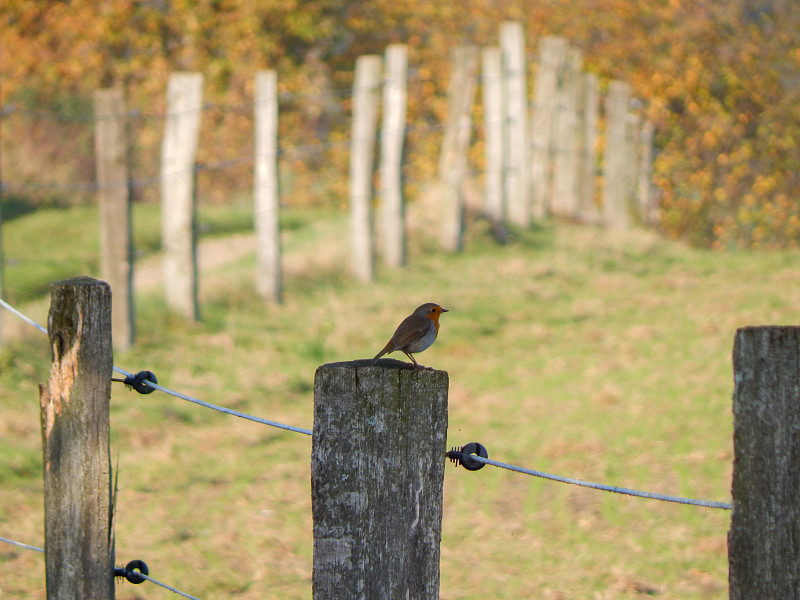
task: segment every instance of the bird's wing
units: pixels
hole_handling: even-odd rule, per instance
[[[401,323],[393,337],[394,342],[393,346],[395,350],[402,350],[410,344],[426,334],[432,323],[429,319],[425,318],[419,319],[418,316],[415,320],[416,315],[411,315]]]

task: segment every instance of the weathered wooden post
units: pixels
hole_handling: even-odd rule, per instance
[[[383,119],[381,133],[380,174],[380,188],[381,236],[383,257],[386,264],[395,267],[404,266],[406,258],[404,203],[402,177],[403,151],[406,130],[408,50],[405,44],[391,44],[385,50],[385,78],[383,96]]]
[[[41,424],[43,447],[45,556],[47,600],[105,600],[114,598],[114,541],[112,525],[112,482],[109,452],[109,402],[113,361],[111,323],[111,290],[107,283],[84,277],[54,283],[51,287],[51,302],[48,325],[53,360],[48,383],[40,386]]]
[[[170,309],[188,319],[198,319],[195,213],[195,167],[202,107],[202,73],[173,73],[169,80],[167,92],[167,114],[162,149],[161,186],[162,216],[162,244],[164,251],[164,281],[167,303]]]
[[[540,39],[538,68],[535,81],[532,111],[531,148],[531,175],[530,180],[532,204],[532,213],[535,218],[542,218],[550,212],[552,159],[552,149],[554,142],[554,126],[556,115],[556,99],[559,76],[563,69],[563,65],[566,60],[568,43],[565,37],[545,36]]]
[[[257,244],[256,290],[262,298],[275,303],[280,303],[282,294],[279,217],[278,160],[278,114],[277,75],[274,70],[257,72],[255,83],[255,117],[254,220]]]
[[[579,167],[578,122],[579,77],[583,62],[582,51],[568,46],[566,59],[563,65],[560,84],[557,89],[557,108],[555,116],[555,131],[553,195],[550,203],[552,214],[574,219],[578,213],[578,181]]]
[[[468,170],[468,158],[469,142],[472,130],[471,112],[474,100],[478,63],[478,50],[476,46],[456,46],[452,53],[452,69],[448,86],[447,118],[439,161],[439,175],[441,182],[442,227],[441,238],[443,248],[450,252],[460,251],[462,247],[464,202],[462,189]]]
[[[505,187],[508,220],[515,225],[526,228],[530,226],[531,218],[531,207],[529,199],[529,152],[528,143],[529,137],[527,111],[527,67],[525,57],[525,40],[522,24],[514,20],[501,23],[499,33],[503,65],[503,96],[505,103],[505,133],[504,137],[506,162],[505,179]]]
[[[653,172],[653,149],[654,125],[652,121],[646,120],[640,126],[638,142],[639,148],[638,153],[637,194],[639,202],[639,208],[643,224],[647,226],[653,226],[658,224],[659,218],[658,206],[652,180]]]
[[[388,359],[371,368],[367,360],[322,365],[315,375],[315,411],[311,465],[314,544],[313,600],[351,600],[367,598],[430,600],[439,599],[439,568],[443,482],[446,446],[448,374],[443,371],[410,369],[408,363]]]
[[[597,172],[597,146],[599,111],[599,80],[596,74],[590,73],[583,73],[581,79],[580,115],[581,155],[579,163],[579,219],[584,222],[597,223],[600,219],[599,208],[595,202],[595,180]]]
[[[728,535],[730,598],[734,600],[778,599],[785,600],[800,599],[800,391],[800,327],[748,327],[737,330],[733,358],[735,388],[733,398],[734,426],[734,456],[732,489],[733,507],[730,530]]]
[[[110,285],[113,291],[112,327],[114,349],[122,351],[129,349],[134,339],[132,226],[131,221],[131,196],[129,183],[128,156],[124,91],[120,88],[99,89],[94,92],[96,169],[100,214],[101,275]]]
[[[631,87],[629,83],[614,80],[610,82],[606,104],[606,119],[605,152],[603,180],[603,212],[605,224],[612,228],[626,230],[631,228],[630,204],[632,184],[630,166],[632,159],[632,151],[627,133],[628,129],[628,111],[631,95]]]
[[[382,58],[376,55],[365,55],[357,58],[353,91],[352,127],[349,188],[351,217],[351,228],[354,274],[359,280],[368,282],[374,279],[374,231],[372,202],[375,152]]]
[[[485,211],[488,218],[495,223],[502,223],[505,219],[505,204],[503,178],[505,161],[503,148],[504,124],[502,81],[502,55],[499,46],[484,47],[481,52],[482,62],[482,94],[484,121],[486,174],[485,175]]]

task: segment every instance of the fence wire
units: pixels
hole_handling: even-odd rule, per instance
[[[155,579],[137,570],[136,575],[183,597],[193,600],[200,600],[196,597],[188,594]],[[0,542],[4,542],[17,547],[34,551],[41,553],[45,553],[44,549],[13,540],[4,537],[0,537]]]
[[[164,588],[174,593],[190,600],[199,600],[197,597],[190,595],[175,588],[157,580],[149,576],[137,571],[135,575]]]
[[[150,381],[145,381],[145,384],[154,389],[213,410],[269,426],[311,436],[312,430],[298,427],[263,418],[210,403],[165,387]],[[0,297],[0,305],[43,333],[48,334],[47,329],[12,306]],[[126,377],[133,377],[134,374],[119,367],[113,366],[114,371]]]
[[[199,405],[213,410],[248,420],[269,426],[311,436],[313,434],[312,430],[293,426],[266,419],[210,403],[168,388],[162,386],[146,379],[144,383],[153,389],[158,390],[173,396]],[[114,365],[113,370],[127,377],[133,377],[133,374]]]
[[[46,551],[42,548],[41,548],[16,541],[4,537],[0,537],[0,541],[22,548],[42,553]]]
[[[596,489],[608,492],[687,505],[691,505],[709,508],[714,508],[732,510],[732,505],[728,503],[687,498],[678,496],[655,493],[591,482],[579,479],[561,476],[522,467],[498,461],[471,454],[469,458],[485,464],[516,472],[563,483]]]

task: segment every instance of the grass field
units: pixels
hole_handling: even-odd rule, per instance
[[[448,447],[480,440],[495,459],[562,475],[650,491],[728,502],[732,459],[731,350],[737,326],[796,323],[800,297],[798,253],[715,253],[690,249],[641,231],[615,237],[591,227],[550,224],[514,237],[509,245],[495,245],[480,222],[473,227],[462,255],[444,255],[422,231],[412,231],[409,268],[379,271],[377,284],[355,284],[346,272],[347,215],[287,211],[284,239],[286,274],[285,302],[280,306],[263,305],[252,289],[253,257],[249,252],[201,269],[202,323],[186,323],[167,314],[158,286],[147,286],[137,295],[138,342],[134,350],[115,356],[115,363],[129,371],[153,370],[162,384],[215,403],[298,426],[311,427],[314,369],[325,362],[371,357],[384,343],[398,322],[419,303],[435,300],[447,308],[438,342],[419,359],[450,374]],[[112,398],[112,461],[120,463],[116,563],[145,559],[153,576],[202,599],[310,598],[312,548],[308,437],[264,427],[207,410],[160,393],[141,396],[116,385]],[[441,599],[727,598],[727,534],[730,512],[637,499],[545,481],[489,467],[475,473],[447,466],[441,566]],[[42,545],[42,489],[37,384],[48,379],[49,351],[45,337],[31,328],[0,351],[0,536]],[[71,243],[63,229],[95,230],[91,208],[63,213],[39,213],[11,221],[4,227],[5,256],[21,258],[6,271],[7,297],[41,323],[46,322],[47,300],[40,297],[50,280],[80,274],[96,274],[97,241]],[[42,555],[0,544],[0,598],[45,598]],[[153,253],[157,244],[153,207],[137,207],[137,247]],[[213,211],[206,216],[211,233],[229,233],[245,227],[247,218]],[[153,585],[117,587],[118,600],[173,598],[172,594]],[[219,256],[231,237],[205,237]],[[45,223],[57,236],[40,236]],[[144,255],[142,269],[158,261]],[[82,260],[46,262],[53,256]]]

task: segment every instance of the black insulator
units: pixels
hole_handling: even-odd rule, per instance
[[[453,448],[447,453],[447,457],[455,463],[459,464],[468,470],[474,471],[483,468],[486,463],[474,459],[472,456],[476,455],[484,458],[488,458],[488,451],[483,445],[477,442],[473,442],[465,445],[460,448]]]
[[[126,376],[124,379],[112,378],[112,381],[124,383],[128,388],[136,391],[141,394],[149,394],[156,390],[145,382],[149,381],[156,384],[158,383],[155,374],[150,371],[141,371],[136,374],[131,376]]]
[[[136,584],[142,583],[147,580],[140,574],[149,575],[149,569],[146,563],[140,560],[133,560],[128,562],[125,567],[115,567],[114,572],[114,577],[123,577],[131,583]]]

